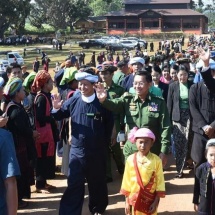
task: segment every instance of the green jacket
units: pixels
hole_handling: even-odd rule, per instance
[[[112,85],[107,89],[108,97],[108,98],[113,99],[115,99],[121,97],[124,93],[125,92],[124,88],[118,85],[113,82],[112,81]],[[117,134],[119,132],[122,124],[124,124],[124,115],[122,114],[116,113],[118,114],[114,114],[114,120]]]
[[[108,98],[101,104],[106,108],[112,111],[125,114],[126,122],[128,127],[128,131],[132,129],[132,128],[136,126],[140,128],[145,127],[151,129],[154,133],[156,137],[156,140],[151,150],[151,151],[159,156],[160,152],[168,154],[170,142],[171,130],[171,125],[169,117],[169,114],[167,109],[166,104],[163,98],[157,97],[149,93],[147,97],[145,102],[143,104],[137,95],[133,95],[128,93],[124,93],[124,95],[117,99],[108,100]],[[124,148],[124,152],[125,158],[137,151],[136,145],[131,143],[127,141]]]
[[[126,76],[121,70],[117,70],[114,74],[114,75],[112,79],[114,83],[121,86],[122,82],[122,81],[125,77]]]

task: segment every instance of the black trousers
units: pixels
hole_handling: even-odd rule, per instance
[[[106,180],[105,155],[104,153],[96,152],[96,154],[86,157],[81,158],[76,156],[72,154],[70,156],[69,171],[68,182],[68,186],[62,197],[60,204],[59,215],[81,215],[84,198],[85,188],[85,179],[87,180],[89,193],[89,209],[92,214],[96,213],[103,213],[108,205],[108,196]]]

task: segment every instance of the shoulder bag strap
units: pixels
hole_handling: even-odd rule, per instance
[[[12,101],[10,101],[7,106],[5,112],[5,114],[3,115],[8,116],[7,113],[9,109],[11,106],[15,106],[20,107]]]
[[[137,162],[137,153],[135,153],[134,156],[134,161],[133,159],[134,163],[134,168],[136,173],[137,181],[139,185],[142,189],[148,189],[150,190],[153,184],[153,181],[155,177],[155,173],[153,170],[152,177],[151,175],[150,180],[148,184],[144,187],[143,183],[142,182],[142,181],[138,167]]]
[[[133,159],[134,163],[134,168],[136,173],[137,181],[139,185],[143,190],[144,188],[141,178],[137,164],[137,153],[135,153],[134,156],[134,161]]]
[[[50,109],[50,107],[48,99],[44,94],[40,93],[38,94],[37,94],[34,100],[34,109],[35,123],[36,128],[39,127],[40,127],[38,121],[37,122],[36,109],[36,102],[39,96],[44,96],[46,99],[46,114],[45,112],[46,116],[48,116]]]
[[[39,96],[44,96],[46,100],[46,115],[50,115],[49,111],[50,113],[50,106],[48,98],[46,97],[47,96],[42,93],[38,93],[40,94],[37,94],[36,98],[35,96],[34,104],[36,104],[36,102]],[[36,110],[35,113],[36,115]]]

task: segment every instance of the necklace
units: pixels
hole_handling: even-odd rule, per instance
[[[143,165],[147,162],[142,162],[137,160],[137,162],[141,164],[142,165]]]
[[[137,153],[137,158],[136,158],[138,163],[140,163],[142,165],[148,161],[141,161],[143,157],[138,154]]]

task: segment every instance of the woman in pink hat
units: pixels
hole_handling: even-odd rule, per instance
[[[139,128],[135,127],[129,132],[128,138],[132,143],[136,143],[137,149],[138,147],[138,152],[129,156],[126,162],[124,174],[120,192],[121,194],[125,195],[125,215],[156,215],[160,197],[165,197],[165,185],[161,159],[156,155],[150,152],[150,150],[155,140],[155,135],[150,129],[146,128]]]

